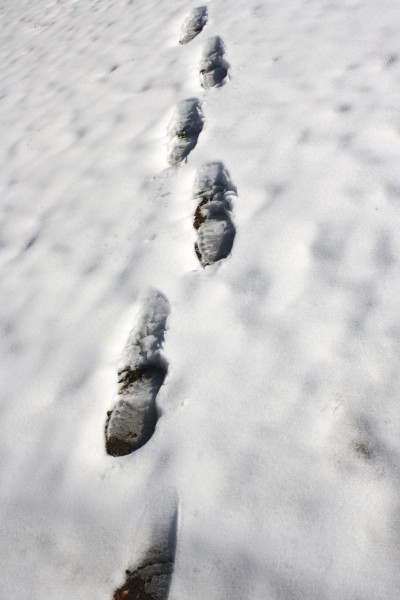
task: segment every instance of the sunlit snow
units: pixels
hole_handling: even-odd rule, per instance
[[[176,548],[169,600],[395,600],[400,597],[400,379],[400,7],[394,0],[212,0],[207,3],[178,0],[3,0],[0,6],[1,217],[0,222],[1,337],[0,454],[0,600],[109,600],[152,545],[152,536],[176,526]],[[149,288],[164,295],[170,309],[162,352],[169,370],[156,398],[158,417],[155,432],[144,446],[125,457],[108,456],[105,447],[105,419],[117,400],[118,370],[129,334],[136,329]],[[228,217],[236,235],[221,260],[203,268],[195,252],[196,180],[209,164],[222,164],[235,187]],[[215,38],[221,41],[226,78],[215,72],[204,86],[204,62]],[[182,108],[188,100],[199,119],[182,125]]]

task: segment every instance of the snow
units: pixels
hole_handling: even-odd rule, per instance
[[[175,564],[169,599],[262,600],[383,600],[400,597],[399,557],[400,426],[398,417],[400,330],[400,238],[400,94],[399,9],[394,0],[287,0],[213,0],[208,3],[208,19],[201,33],[185,44],[179,44],[185,19],[199,4],[177,0],[57,0],[6,0],[0,8],[1,222],[0,226],[1,344],[0,598],[112,600],[113,591],[124,583],[125,570],[136,567],[158,527],[166,529],[179,511]],[[159,421],[149,443],[126,457],[107,456],[104,437],[105,418],[116,402],[118,366],[129,334],[141,318],[143,296],[150,287],[164,294],[171,308],[163,349],[169,372],[157,398]],[[230,256],[202,269],[194,251],[195,180],[205,164],[221,161],[237,190],[230,213],[236,233]],[[186,160],[169,167],[170,123],[186,99],[198,99],[205,124]],[[217,36],[223,41],[229,72],[224,86],[202,89],[198,71],[208,42]]]

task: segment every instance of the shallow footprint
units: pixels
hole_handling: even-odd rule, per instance
[[[176,165],[185,159],[197,144],[198,138],[203,128],[204,122],[204,118],[199,100],[195,98],[189,98],[178,103],[173,120],[169,129],[170,147],[168,161],[170,165]]]
[[[114,594],[113,600],[167,600],[171,583],[174,566],[176,548],[177,528],[177,516],[176,512],[171,522],[160,526],[153,533],[151,545],[148,549],[137,567],[126,571],[126,580],[123,586],[117,589]]]
[[[161,354],[161,348],[163,344],[167,318],[169,314],[169,304],[166,298],[160,292],[152,291],[146,298],[136,327],[132,330],[127,343],[122,364],[118,371],[118,381],[119,385],[118,398],[113,410],[108,413],[105,430],[106,438],[106,452],[113,456],[122,456],[128,454],[144,445],[151,437],[154,432],[158,418],[156,403],[156,398],[167,374],[167,365]]]
[[[181,44],[185,44],[189,42],[201,32],[207,22],[208,16],[208,10],[206,6],[202,6],[193,9],[188,16],[184,22],[182,26],[182,31],[181,36],[179,42]]]
[[[195,245],[195,252],[200,262],[204,267],[227,257],[231,251],[235,235],[235,229],[230,215],[232,198],[236,196],[236,190],[232,183],[228,172],[222,162],[213,162],[205,165],[199,172],[195,185],[194,196],[199,202],[195,212],[193,225],[197,232],[197,241]]]
[[[229,65],[225,59],[225,46],[219,35],[208,40],[203,53],[203,57],[200,64],[200,82],[203,88],[206,89],[223,85],[228,73]]]

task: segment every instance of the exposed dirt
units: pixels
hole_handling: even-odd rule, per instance
[[[197,230],[206,220],[206,218],[202,213],[201,208],[210,200],[207,198],[203,198],[199,204],[198,205],[195,212],[194,217],[193,227]]]
[[[119,393],[122,394],[131,385],[135,382],[142,379],[145,371],[145,369],[139,368],[133,370],[127,367],[122,370],[118,372],[118,383],[121,384],[119,388]]]
[[[145,588],[146,581],[138,577],[131,580],[131,581],[115,591],[113,598],[113,600],[152,600],[152,597],[146,593]]]
[[[108,455],[115,456],[126,456],[132,452],[132,447],[129,443],[116,438],[112,438],[108,439],[106,438],[106,451]]]
[[[126,570],[126,580],[125,584],[114,592],[113,600],[167,600],[173,569],[173,562],[169,561],[167,562],[153,563],[133,571]]]
[[[105,426],[105,443],[107,455],[115,456],[124,456],[140,448],[150,439],[154,432],[158,418],[155,400],[159,390],[163,383],[167,372],[163,365],[148,365],[135,368],[125,367],[118,372],[119,387],[118,391],[119,399],[112,410],[108,411]],[[141,406],[135,414],[135,395],[144,390],[147,395],[147,406]],[[110,424],[115,410],[116,419],[114,425]],[[119,421],[120,425],[116,425]]]

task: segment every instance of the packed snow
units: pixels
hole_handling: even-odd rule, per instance
[[[212,0],[206,3],[178,0],[4,0],[0,7],[1,219],[0,223],[1,343],[0,599],[109,600],[124,583],[126,570],[135,573],[162,533],[174,529],[173,571],[168,600],[384,600],[400,598],[400,381],[400,10],[396,0]],[[149,442],[125,457],[106,454],[105,421],[118,400],[118,371],[130,334],[138,330],[151,288],[164,296],[170,310],[162,352],[169,370],[156,398],[158,421]],[[195,251],[196,184],[206,165],[221,164],[230,177],[229,220],[235,234],[228,252],[213,255],[218,261],[203,268]],[[215,40],[219,39],[224,72],[213,72],[204,86],[205,62]]]

